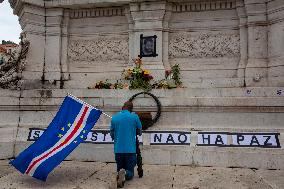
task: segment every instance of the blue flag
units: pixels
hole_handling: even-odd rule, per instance
[[[99,118],[102,112],[96,109],[91,106],[86,104],[72,96],[66,96],[59,110],[54,118],[46,130],[37,141],[32,144],[17,157],[13,160],[10,163],[23,174],[27,174],[33,177],[41,180],[46,181],[48,174],[57,166],[86,138],[88,133],[93,127]]]

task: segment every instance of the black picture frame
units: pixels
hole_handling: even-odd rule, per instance
[[[143,57],[155,57],[159,55],[156,52],[156,41],[157,37],[156,35],[152,36],[143,36],[143,34],[141,34],[140,37],[140,55],[138,55],[142,58]]]

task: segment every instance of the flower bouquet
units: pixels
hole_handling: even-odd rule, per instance
[[[182,87],[182,83],[180,79],[180,69],[178,64],[177,64],[173,66],[172,65],[171,70],[166,70],[165,73],[165,79],[163,79],[154,83],[152,87],[156,89],[167,89],[178,88]]]
[[[90,87],[87,88],[90,89],[127,89],[129,88],[128,84],[120,82],[117,81],[117,82],[113,84],[109,82],[108,81],[108,80],[104,81],[101,81],[97,82],[94,86]]]
[[[135,63],[135,67],[133,68],[129,68],[124,70],[122,74],[124,78],[125,79],[130,81],[130,84],[129,89],[143,89],[147,91],[151,90],[152,88],[152,86],[150,82],[153,78],[149,70],[141,68],[142,62],[141,58],[140,57],[134,60]]]

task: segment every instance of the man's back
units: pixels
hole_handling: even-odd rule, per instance
[[[136,153],[136,129],[141,129],[142,127],[141,123],[138,116],[136,114],[132,113],[131,113],[127,110],[123,110],[113,116],[111,123],[111,130],[113,131],[114,139],[114,152],[117,153]]]

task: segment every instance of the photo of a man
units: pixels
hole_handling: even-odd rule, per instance
[[[143,57],[154,57],[159,56],[156,53],[156,41],[157,37],[156,35],[152,36],[149,36],[143,37],[142,33],[140,36],[140,56]]]

